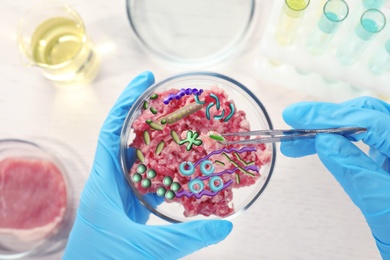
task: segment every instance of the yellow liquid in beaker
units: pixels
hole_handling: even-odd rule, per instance
[[[32,60],[38,65],[45,69],[45,76],[55,81],[64,82],[70,82],[78,80],[87,80],[95,76],[98,65],[97,58],[93,51],[93,47],[87,38],[81,25],[70,19],[65,17],[56,17],[47,20],[40,24],[34,32],[31,40]]]

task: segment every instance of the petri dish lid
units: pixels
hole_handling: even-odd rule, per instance
[[[239,44],[243,41],[251,26],[253,20],[255,5],[255,0],[245,1],[236,0],[222,1],[194,0],[183,1],[177,0],[168,0],[164,1],[156,0],[127,0],[127,13],[132,28],[142,45],[154,55],[164,60],[182,65],[190,65],[211,64],[222,60],[232,54]]]

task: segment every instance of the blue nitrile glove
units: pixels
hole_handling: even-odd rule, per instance
[[[221,241],[229,234],[232,228],[231,222],[223,220],[215,220],[197,221],[159,226],[155,225],[145,225],[149,213],[137,200],[129,188],[122,171],[119,158],[121,128],[125,118],[132,104],[144,90],[154,83],[153,73],[145,72],[136,77],[126,88],[110,112],[100,132],[95,158],[92,170],[82,193],[79,207],[74,225],[70,235],[63,259],[75,260],[84,259],[90,260],[111,259],[178,259],[204,247]]]
[[[390,147],[390,105],[383,101],[368,97],[362,97],[339,104],[316,102],[303,102],[289,106],[283,113],[284,121],[294,128],[323,128],[353,126],[364,127],[368,129],[366,133],[358,134],[347,138],[336,134],[320,134],[314,139],[310,139],[281,143],[281,153],[291,157],[298,157],[316,153],[327,168],[334,176],[352,200],[360,209],[365,217],[375,239],[378,249],[384,259],[390,259],[390,171],[389,167]],[[369,157],[350,141],[361,140],[370,147]]]

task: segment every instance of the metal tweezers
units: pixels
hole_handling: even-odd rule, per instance
[[[234,141],[224,141],[220,143],[225,144],[248,144],[271,143],[296,140],[303,139],[312,138],[321,133],[331,133],[343,135],[359,134],[367,131],[367,128],[357,127],[342,127],[338,128],[316,129],[294,129],[282,130],[278,129],[272,130],[259,130],[246,132],[226,133],[220,135],[224,137],[233,136],[262,136],[254,139],[249,139]]]

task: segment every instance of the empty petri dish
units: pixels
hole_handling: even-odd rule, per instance
[[[127,12],[131,27],[139,40],[148,51],[155,56],[169,62],[184,65],[195,66],[212,64],[222,60],[232,54],[247,35],[253,21],[255,6],[255,1],[240,1],[236,0],[220,1],[194,0],[187,1],[173,0],[162,1],[154,0],[127,0]]]
[[[191,220],[231,218],[243,212],[251,206],[263,192],[271,177],[275,161],[275,144],[240,145],[236,144],[225,145],[221,141],[225,140],[230,141],[237,140],[241,137],[223,137],[221,133],[247,131],[257,129],[272,129],[270,118],[260,100],[243,85],[231,78],[211,72],[188,72],[173,76],[155,84],[140,96],[128,113],[121,134],[121,161],[124,174],[130,187],[129,192],[133,192],[144,206],[159,217],[171,222],[183,222]]]
[[[41,257],[58,252],[64,248],[74,219],[76,204],[76,190],[74,184],[77,171],[73,171],[77,162],[66,160],[62,157],[57,157],[57,152],[43,142],[39,144],[20,139],[2,139],[0,143],[0,185],[1,189],[0,218],[0,259],[15,259],[29,257]]]

